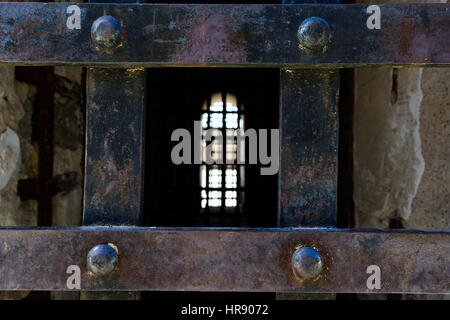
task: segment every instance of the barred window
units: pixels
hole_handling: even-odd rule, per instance
[[[245,181],[244,177],[245,169],[243,164],[237,164],[237,146],[236,135],[237,129],[244,129],[244,121],[243,106],[239,102],[236,96],[225,92],[222,92],[213,94],[207,98],[202,107],[202,134],[205,135],[207,130],[211,130],[213,136],[222,136],[222,139],[215,139],[211,142],[203,142],[202,149],[202,164],[200,168],[201,208],[207,211],[211,210],[215,212],[228,211],[241,211],[244,198],[244,185]],[[209,165],[206,161],[206,147],[211,143],[211,150],[210,154],[211,160],[215,162]]]

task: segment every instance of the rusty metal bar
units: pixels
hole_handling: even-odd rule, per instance
[[[290,292],[363,292],[418,293],[450,293],[450,266],[449,262],[450,236],[449,231],[363,231],[328,229],[211,229],[204,230],[182,229],[129,228],[124,227],[106,228],[83,227],[66,229],[48,228],[0,228],[0,290],[68,290],[66,285],[69,275],[65,272],[70,264],[81,268],[81,290],[177,290],[200,291],[267,291]],[[297,245],[306,245],[315,247],[322,255],[324,270],[317,280],[299,280],[292,274],[291,257]],[[87,271],[86,256],[94,245],[112,243],[118,250],[118,268],[106,277],[95,276]],[[367,283],[369,275],[366,268],[376,264],[381,270],[381,289],[368,290]]]
[[[337,114],[339,87],[339,69],[324,70],[304,69],[280,69],[280,128],[281,136],[278,210],[278,227],[294,227],[299,226],[318,227],[323,226],[336,227],[337,223],[336,205],[337,201],[337,169],[338,135],[338,118]],[[334,298],[334,294],[318,295],[314,299],[329,299]],[[297,4],[304,3],[304,0],[293,0]]]
[[[301,67],[322,66],[330,68],[375,65],[447,66],[450,62],[450,19],[449,4],[379,4],[381,11],[381,29],[371,29],[367,28],[367,21],[371,15],[367,10],[368,5],[314,4],[294,5],[234,5],[212,4],[208,5],[146,4],[77,4],[81,11],[81,29],[67,28],[67,22],[73,13],[66,12],[71,3],[0,3],[0,63],[21,64],[25,65],[44,64],[131,66],[246,66]],[[299,48],[297,32],[302,21],[311,16],[320,17],[327,21],[331,29],[331,41],[325,51],[311,53]],[[112,15],[118,19],[124,30],[124,41],[114,50],[107,51],[96,48],[91,41],[91,26],[95,20],[104,15]]]
[[[146,74],[144,68],[126,69],[98,68],[89,68],[87,78],[87,108],[86,131],[86,158],[84,204],[83,225],[139,225],[142,218],[143,187],[144,123],[145,119],[144,115],[146,84]]]
[[[338,133],[338,117],[337,112],[339,85],[339,70],[305,69],[294,70],[282,69],[280,73],[280,127],[281,133],[279,187],[279,205],[278,220],[281,227],[297,226],[310,227],[324,226],[331,227],[336,226],[337,161]]]
[[[140,225],[142,221],[143,197],[144,143],[144,131],[146,95],[146,72],[144,68],[140,68],[116,69],[89,68],[87,74],[87,83],[86,158],[83,225]],[[101,293],[86,291],[81,294],[81,299],[139,299],[139,293],[119,292]],[[98,33],[92,32],[92,37],[98,36],[100,40],[110,41],[108,32],[101,31],[101,25]],[[127,0],[122,0],[121,2],[134,2]],[[89,0],[94,3],[99,0]]]

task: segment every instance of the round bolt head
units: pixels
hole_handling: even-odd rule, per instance
[[[104,276],[109,274],[117,267],[118,263],[118,254],[115,248],[108,244],[101,244],[97,245],[90,250],[87,256],[87,265],[89,270],[95,275]]]
[[[101,17],[94,21],[91,28],[91,38],[94,43],[97,47],[101,49],[110,50],[116,48],[122,44],[124,34],[122,25],[119,20],[111,16],[107,15]]]
[[[291,260],[293,269],[296,276],[302,279],[313,279],[319,276],[323,269],[323,263],[322,258],[319,252],[315,249],[311,247],[299,247],[294,253]]]
[[[311,17],[304,20],[300,26],[298,30],[297,34],[299,41],[299,46],[304,50],[310,52],[324,52],[331,40],[331,30],[327,22],[323,19],[319,17]]]

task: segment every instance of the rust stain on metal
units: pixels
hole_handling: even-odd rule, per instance
[[[142,178],[143,144],[143,119],[145,83],[145,72],[144,68],[114,69],[91,68],[88,74],[88,82],[87,139],[86,147],[87,159],[86,164],[84,224],[135,225],[139,224],[141,213]]]
[[[242,37],[235,30],[231,30],[226,26],[233,26],[237,22],[228,14],[221,14],[210,10],[206,7],[201,13],[196,15],[194,19],[190,20],[187,24],[186,40],[183,41],[183,46],[176,52],[172,54],[178,58],[187,62],[195,62],[206,63],[216,61],[229,61],[230,63],[244,61],[246,54],[241,50],[239,50],[239,46],[242,41]]]
[[[399,232],[334,230],[320,229],[252,229],[234,230],[212,229],[208,230],[133,228],[112,228],[45,229],[37,230],[8,228],[0,230],[0,290],[66,290],[66,267],[74,263],[82,268],[82,290],[179,290],[214,291],[359,292],[368,292],[366,267],[376,263],[381,268],[383,277],[381,292],[410,293],[450,293],[449,281],[450,273],[448,255],[450,243],[448,232],[403,231]],[[88,251],[98,243],[113,243],[120,249],[119,268],[112,276],[103,279],[90,277],[85,263]],[[290,259],[297,245],[315,246],[323,256],[325,269],[315,281],[299,281],[293,274]]]
[[[83,15],[81,30],[88,30],[95,19],[106,14],[116,17],[124,24],[126,40],[121,47],[108,55],[97,51],[91,42],[89,33],[66,28],[66,3],[0,3],[0,63],[88,65],[111,66],[202,66],[206,67],[223,66],[256,66],[261,65],[277,67],[310,66],[344,67],[386,64],[391,65],[448,65],[450,61],[450,51],[448,47],[450,32],[449,12],[445,4],[380,4],[383,12],[382,30],[365,29],[366,5],[323,5],[319,4],[291,5],[255,4],[250,5],[222,4],[200,5],[196,4],[180,5],[154,4],[78,4]],[[298,49],[296,35],[300,16],[319,16],[326,20],[334,31],[334,40],[325,53],[315,54],[304,54]]]
[[[280,201],[279,214],[280,226],[335,226],[336,218],[335,211],[336,205],[337,149],[337,108],[339,80],[339,76],[336,70],[291,70],[281,73],[281,123],[280,186],[279,197]]]

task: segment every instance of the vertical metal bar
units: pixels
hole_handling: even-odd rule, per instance
[[[87,78],[87,108],[86,131],[86,156],[85,179],[84,208],[83,225],[137,225],[141,224],[142,212],[143,162],[145,90],[146,77],[144,69],[125,69],[89,68]]]
[[[303,226],[301,227],[336,226],[337,164],[338,132],[338,110],[339,70],[304,69],[292,70],[283,68],[280,72],[280,156],[278,225],[282,227]],[[278,294],[277,299],[333,299],[335,295],[316,295]],[[309,1],[295,0],[284,0],[283,3],[304,3]],[[340,2],[326,0],[321,2]]]
[[[143,186],[144,152],[144,132],[146,80],[146,72],[144,68],[123,69],[101,68],[89,68],[87,74],[86,152],[84,202],[83,225],[139,225],[142,220]],[[119,291],[121,292],[82,292],[81,299],[139,299],[139,292]],[[102,0],[90,0],[91,3],[106,2]],[[110,2],[136,2],[127,0],[115,1]]]
[[[242,221],[241,214],[240,206],[241,202],[241,186],[240,181],[241,177],[240,173],[241,165],[238,164],[238,158],[239,156],[237,152],[237,134],[236,136],[236,141],[234,141],[235,138],[233,137],[233,147],[235,142],[236,142],[236,166],[235,164],[236,172],[236,199],[235,216],[237,216],[236,220],[240,222]],[[241,110],[241,100],[240,95],[237,95],[236,101],[237,107],[237,127],[236,131],[237,133],[240,128],[240,118],[242,113]]]
[[[89,68],[87,76],[87,108],[86,131],[86,157],[83,225],[140,225],[142,218],[143,157],[144,129],[144,117],[146,82],[145,68],[123,69],[101,68]],[[91,3],[104,2],[103,0],[90,0]],[[136,2],[134,1],[111,1],[115,2]]]
[[[206,201],[205,211],[207,216],[208,226],[211,226],[211,221],[212,221],[210,213],[210,208],[209,204],[210,200],[210,195],[209,197],[210,189],[209,185],[210,183],[210,165],[208,165],[205,161],[204,163],[203,154],[203,146],[202,148],[202,162],[205,166],[206,176],[206,195],[207,203]],[[210,130],[211,113],[210,106],[211,108],[212,98],[212,93],[208,94],[207,105],[207,121],[206,130]]]
[[[336,225],[337,162],[338,132],[338,119],[337,110],[339,83],[339,70],[321,70],[281,70],[280,82],[281,106],[280,124],[281,136],[279,191],[279,227],[296,226],[311,227],[320,226],[326,226],[331,227]]]
[[[221,179],[221,199],[222,197],[221,206],[220,219],[223,226],[223,222],[226,221],[225,212],[225,199],[226,189],[225,185],[226,181],[226,176],[227,163],[226,159],[227,153],[227,136],[226,117],[227,113],[226,108],[226,102],[227,104],[226,97],[227,93],[223,90],[221,93],[221,98],[223,106],[222,113],[222,152],[221,150],[222,156],[222,161],[221,170],[222,174]]]

